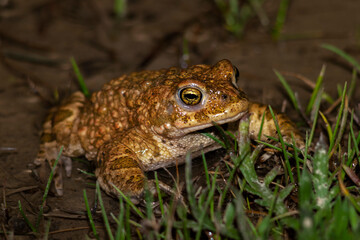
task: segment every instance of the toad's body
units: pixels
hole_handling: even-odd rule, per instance
[[[55,160],[60,147],[65,146],[61,159],[68,176],[71,172],[71,157],[85,155],[87,159],[96,161],[96,175],[101,187],[108,193],[116,194],[113,184],[130,196],[140,196],[143,191],[145,179],[144,172],[175,164],[184,162],[186,153],[190,151],[197,155],[202,151],[206,152],[219,148],[216,142],[196,131],[206,128],[211,127],[213,122],[220,124],[236,121],[249,111],[251,115],[250,132],[252,136],[257,136],[262,114],[266,108],[260,104],[249,103],[245,93],[236,86],[236,70],[228,60],[222,60],[213,66],[197,65],[185,69],[173,68],[155,71],[144,71],[130,74],[111,81],[103,86],[102,90],[95,92],[89,100],[80,92],[73,93],[70,98],[59,107],[52,110],[44,125],[44,131],[41,148],[35,163],[43,165],[46,158],[52,165]],[[278,115],[282,134],[289,138],[291,131],[295,134],[297,141],[301,146],[301,138],[297,131],[285,116]],[[266,116],[265,126],[262,134],[277,136],[271,117]],[[63,194],[61,173],[58,169],[55,176],[55,187],[59,195]]]

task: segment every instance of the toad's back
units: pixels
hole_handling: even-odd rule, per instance
[[[185,83],[189,85],[199,82],[207,81],[211,84],[213,89],[230,88],[222,81],[216,81],[220,78],[227,78],[232,76],[232,65],[227,62],[222,62],[226,65],[220,64],[216,65],[216,72],[213,66],[203,65],[196,65],[186,69],[182,69],[174,67],[168,69],[153,71],[145,71],[129,74],[113,80],[103,86],[103,89],[93,94],[89,102],[85,104],[84,109],[82,113],[78,131],[82,147],[84,148],[87,158],[92,159],[96,157],[97,151],[103,144],[111,139],[113,135],[123,132],[134,127],[139,127],[145,135],[150,132],[153,127],[158,127],[165,126],[171,131],[169,128],[174,127],[175,121],[184,116],[184,112],[176,111],[174,95],[181,84]],[[216,110],[220,113],[226,109],[222,106],[217,106],[211,110]],[[242,95],[244,103],[248,103],[244,93]],[[209,118],[207,114],[203,114],[202,118]],[[246,109],[246,104],[244,104],[244,109]]]

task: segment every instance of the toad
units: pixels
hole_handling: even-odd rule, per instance
[[[124,75],[105,84],[101,90],[93,93],[89,100],[80,92],[75,92],[64,102],[58,107],[52,109],[43,125],[44,129],[41,140],[40,150],[35,161],[36,165],[44,166],[47,160],[52,167],[56,159],[60,148],[64,146],[59,165],[63,165],[67,176],[71,174],[71,157],[85,156],[89,161],[95,161],[96,168],[95,174],[102,189],[107,193],[113,195],[118,195],[114,185],[129,196],[137,198],[142,196],[146,179],[145,172],[177,164],[184,163],[187,152],[191,151],[193,157],[199,156],[202,152],[207,152],[220,148],[219,144],[198,131],[212,127],[214,122],[220,125],[237,121],[249,112],[250,116],[250,138],[257,139],[263,113],[266,112],[261,140],[266,140],[265,135],[277,137],[277,133],[271,116],[264,105],[250,102],[245,94],[237,85],[238,71],[229,60],[222,60],[212,66],[204,65],[195,65],[185,69],[174,67],[167,69],[151,71],[143,71]],[[303,139],[291,121],[284,114],[277,114],[281,132],[285,140],[291,143],[291,132],[295,137],[296,143],[301,149],[304,145]],[[54,180],[55,188],[58,195],[63,195],[63,184],[61,170],[59,166],[55,171]]]

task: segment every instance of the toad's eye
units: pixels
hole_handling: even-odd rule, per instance
[[[200,103],[202,98],[202,94],[201,91],[196,88],[193,88],[189,87],[191,88],[186,88],[181,90],[180,93],[180,99],[187,105],[196,105]]]

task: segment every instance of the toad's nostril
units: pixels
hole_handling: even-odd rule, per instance
[[[222,94],[221,97],[222,100],[225,101],[228,99],[228,95],[224,94]]]

